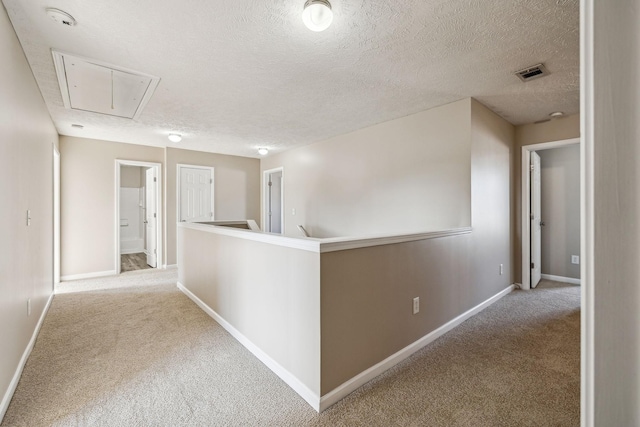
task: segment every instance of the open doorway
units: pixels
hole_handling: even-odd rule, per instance
[[[522,289],[534,289],[542,279],[574,284],[580,284],[580,219],[579,215],[580,203],[579,138],[525,146],[522,149]]]
[[[116,228],[115,261],[118,274],[128,271],[155,268],[161,265],[162,243],[161,199],[160,182],[161,164],[155,163],[121,160],[116,160]]]
[[[271,233],[284,234],[284,193],[283,189],[284,177],[284,172],[282,167],[264,171],[263,179],[263,192],[264,196],[263,205],[263,231]]]

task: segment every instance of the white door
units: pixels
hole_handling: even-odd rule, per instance
[[[154,168],[149,168],[146,170],[145,187],[145,211],[146,249],[147,264],[154,269],[157,265],[157,244],[156,240],[157,218],[156,190],[157,182]]]
[[[531,252],[531,288],[535,288],[541,279],[541,228],[542,224],[541,215],[541,183],[540,156],[535,152],[531,152],[531,220],[530,232]]]
[[[268,219],[266,232],[282,234],[282,171],[275,172],[268,175],[267,190],[267,199],[268,203],[267,210]]]
[[[179,222],[203,222],[212,221],[214,217],[212,203],[213,176],[211,168],[202,168],[180,167],[180,187],[179,191],[180,197]]]

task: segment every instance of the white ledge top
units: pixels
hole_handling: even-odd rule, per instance
[[[177,227],[203,231],[220,235],[228,236],[303,250],[320,253],[324,253],[369,247],[446,237],[471,233],[472,227],[464,227],[452,229],[408,234],[391,234],[355,237],[316,238],[298,237],[292,237],[258,231],[206,224],[180,222]]]

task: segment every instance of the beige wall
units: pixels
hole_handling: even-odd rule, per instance
[[[292,374],[314,394],[319,397],[320,380],[320,258],[318,253],[180,227],[178,236],[179,254],[179,281],[189,290],[277,363]]]
[[[537,151],[541,158],[541,196],[542,218],[545,224],[542,228],[542,274],[580,279],[580,265],[571,263],[571,255],[580,255],[580,146],[576,144],[569,146]]]
[[[143,171],[145,168],[133,166],[122,166],[120,174],[120,186],[127,188],[139,188],[144,187],[143,175]]]
[[[58,136],[6,12],[2,9],[0,13],[0,96],[0,127],[2,134],[0,145],[0,261],[0,397],[0,421],[3,416],[11,397],[11,382],[36,327],[38,321],[53,290],[53,166],[53,146],[58,144]],[[26,211],[31,210],[31,226],[26,226]],[[32,313],[27,315],[27,299],[31,299]]]
[[[321,352],[321,394],[325,395],[352,378],[426,335],[474,306],[475,299],[469,294],[473,281],[471,266],[471,235],[466,235],[325,253],[321,257]],[[420,313],[412,315],[412,301],[414,297],[420,297]]]
[[[514,260],[515,281],[521,283],[522,279],[521,268],[522,270],[522,256],[521,252],[522,242],[521,230],[522,226],[521,215],[521,192],[521,150],[522,146],[540,143],[570,139],[580,137],[580,115],[570,116],[541,123],[523,125],[515,127],[515,151],[514,166],[512,180],[514,192],[513,198],[515,219],[514,248],[515,259]]]
[[[259,214],[259,161],[254,159],[177,149],[153,147],[63,136],[61,140],[62,200],[62,276],[109,272],[115,270],[115,230],[115,159],[162,163],[163,203],[164,265],[176,264],[176,167],[178,163],[215,167],[215,201],[216,219],[238,219],[257,218]],[[130,184],[137,180],[132,175]],[[127,172],[123,167],[125,181]]]
[[[474,285],[468,289],[472,301],[483,301],[514,282],[512,234],[515,227],[513,222],[512,205],[513,184],[510,179],[515,164],[514,127],[474,99],[472,103],[472,151],[471,170],[472,192],[471,196],[473,237],[472,260],[472,270]],[[503,275],[498,274],[503,263]]]
[[[163,163],[165,151],[161,148],[72,137],[60,136],[61,166],[61,276],[67,276],[115,271],[115,261],[115,159]],[[164,164],[161,172],[165,173]]]
[[[594,16],[594,51],[584,53],[587,64],[593,61],[594,73],[585,75],[594,79],[593,92],[587,83],[587,112],[593,106],[593,116],[587,115],[584,121],[585,136],[593,138],[586,146],[588,160],[593,160],[593,168],[587,160],[587,176],[593,177],[593,221],[594,239],[591,243],[594,250],[590,272],[594,274],[588,298],[593,317],[594,335],[585,337],[586,344],[594,344],[594,358],[585,362],[594,363],[595,383],[593,407],[595,426],[640,426],[640,420],[640,253],[640,83],[638,71],[640,67],[640,8],[637,0],[620,0],[615,2],[597,1],[583,2],[595,6],[595,15],[585,17],[586,22]]]
[[[166,211],[168,243],[165,250],[168,265],[176,264],[176,220],[177,208],[176,201],[177,191],[176,186],[177,164],[185,164],[214,167],[214,192],[215,220],[228,220],[253,219],[259,222],[260,167],[260,161],[256,159],[171,148],[166,148],[166,160],[167,170],[166,179]]]
[[[261,163],[262,171],[284,166],[285,234],[298,235],[296,226],[301,223],[313,237],[328,237],[385,233],[403,233],[469,226],[471,222],[470,121],[471,99],[465,99],[457,102],[392,121],[387,122],[265,158]]]
[[[513,169],[514,127],[477,102],[472,100],[467,122],[470,126],[471,166],[471,189],[472,233],[468,235],[322,254],[321,264],[322,334],[322,395],[326,393],[473,307],[483,302],[508,287],[513,281],[512,261],[513,257],[512,237],[513,223],[510,177]],[[411,311],[412,298],[420,296],[421,312],[414,316]],[[503,275],[499,274],[503,263]]]

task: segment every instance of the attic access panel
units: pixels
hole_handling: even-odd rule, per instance
[[[137,119],[150,99],[160,80],[158,77],[127,69],[102,62],[52,50],[57,75],[63,101],[66,108],[91,112],[132,119]]]

